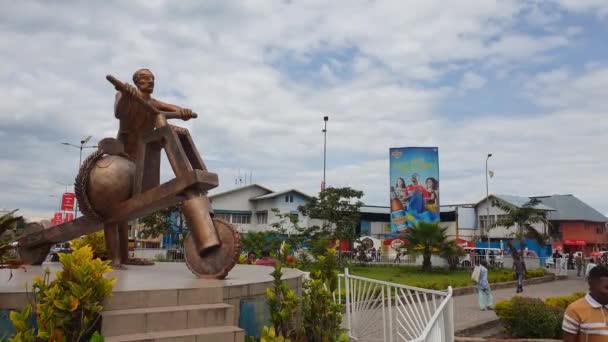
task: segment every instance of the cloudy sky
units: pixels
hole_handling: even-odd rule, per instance
[[[165,1],[41,2],[1,0],[0,23],[0,188],[0,208],[19,208],[28,218],[50,217],[59,204],[56,198],[65,188],[56,182],[72,183],[78,166],[78,150],[59,144],[64,141],[77,144],[83,136],[92,135],[94,141],[115,136],[118,124],[112,113],[114,90],[103,78],[109,73],[127,82],[136,69],[147,66],[157,74],[155,97],[198,111],[199,119],[176,123],[189,128],[209,168],[220,175],[221,191],[235,186],[235,176],[253,171],[253,181],[276,190],[296,188],[312,194],[318,191],[322,177],[323,152],[322,117],[328,114],[327,180],[331,186],[350,186],[364,191],[366,204],[388,205],[388,147],[439,146],[442,204],[478,201],[485,193],[484,165],[486,153],[494,153],[489,166],[495,173],[489,192],[516,195],[575,194],[602,212],[608,214],[608,112],[608,0],[448,1]],[[169,168],[164,168],[163,179],[170,179]]]

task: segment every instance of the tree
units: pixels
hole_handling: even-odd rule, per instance
[[[520,250],[518,254],[510,240],[506,242],[515,260],[518,260],[520,256],[523,256],[525,239],[535,239],[541,246],[545,246],[545,236],[536,230],[532,225],[539,223],[547,224],[546,211],[538,209],[535,207],[542,202],[535,198],[530,200],[519,208],[509,203],[499,200],[493,200],[492,205],[504,211],[506,215],[497,220],[493,227],[502,226],[508,229],[515,227],[517,231],[513,233],[514,237],[519,243]]]
[[[313,235],[318,232],[323,233],[328,233],[332,239],[347,240],[353,240],[356,236],[356,228],[359,224],[360,218],[360,208],[363,204],[360,200],[364,193],[346,186],[342,188],[328,188],[320,192],[318,197],[313,197],[304,205],[299,207],[298,210],[311,218],[323,220],[322,226],[314,226],[309,229],[309,233]]]
[[[281,241],[286,242],[291,247],[297,250],[300,249],[307,239],[306,235],[304,233],[305,229],[299,226],[299,219],[297,215],[293,215],[290,213],[281,213],[279,209],[273,207],[271,211],[277,220],[270,225],[278,235]]]
[[[446,233],[447,229],[440,227],[439,223],[432,223],[421,221],[408,230],[402,237],[404,239],[408,241],[408,254],[421,254],[423,257],[422,271],[432,271],[431,256],[434,254],[440,254],[448,248],[452,242],[448,240]]]
[[[161,235],[165,235],[178,234],[179,238],[179,245],[183,247],[183,241],[189,230],[185,222],[180,205],[178,205],[167,207],[169,208],[159,210],[141,219],[144,229],[139,232],[139,237],[145,238],[152,237],[156,238]]]

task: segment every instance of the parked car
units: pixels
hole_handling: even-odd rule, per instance
[[[491,266],[499,267],[503,267],[504,262],[503,257],[503,251],[498,248],[479,248],[465,247],[464,250],[466,254],[462,259],[460,263],[462,267],[472,267],[474,264],[474,260],[471,259],[471,255],[474,251],[476,259],[485,260]]]
[[[49,255],[51,263],[52,262],[58,262],[59,258],[58,254],[61,253],[71,253],[72,251],[71,247],[69,243],[61,243],[53,246],[50,251]]]

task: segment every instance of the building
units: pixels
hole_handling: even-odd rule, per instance
[[[237,188],[211,195],[209,197],[213,210],[214,216],[225,220],[236,226],[239,232],[258,231],[263,231],[269,229],[273,223],[279,222],[280,218],[271,210],[277,208],[280,214],[286,214],[298,216],[300,226],[306,226],[319,223],[313,223],[309,217],[303,215],[298,211],[298,207],[307,203],[311,196],[308,195],[296,189],[292,189],[276,192],[266,187],[256,184],[253,184]]]
[[[549,227],[549,234],[554,249],[559,249],[566,252],[575,251],[582,251],[586,253],[602,250],[608,247],[608,241],[607,226],[608,218],[575,196],[571,195],[554,195],[550,196],[538,196],[533,198],[540,200],[544,205],[556,209],[548,213]]]

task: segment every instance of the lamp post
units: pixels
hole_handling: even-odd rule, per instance
[[[54,195],[49,194],[49,198],[50,197],[57,199],[59,202],[58,212],[61,212],[61,199],[58,197]]]
[[[93,136],[87,136],[87,137],[83,139],[80,141],[80,145],[75,145],[70,143],[64,142],[60,143],[63,145],[74,147],[79,149],[79,165],[78,167],[79,169],[82,161],[82,152],[84,148],[97,148],[97,146],[86,146],[86,145],[92,137]],[[77,218],[78,207],[78,203],[76,201],[74,208],[74,218]]]
[[[488,248],[490,248],[490,234],[489,229],[490,231],[489,223],[490,225],[489,205],[490,207],[489,200],[489,191],[488,170],[488,162],[492,155],[490,152],[487,156],[485,166],[486,189],[486,201],[488,202],[486,208],[486,230],[488,242]]]
[[[329,118],[328,116],[324,116],[323,121],[324,119],[324,128],[322,131],[324,134],[324,141],[323,160],[323,185],[321,190],[323,191],[325,189],[326,183],[326,145],[327,127],[327,123]]]

